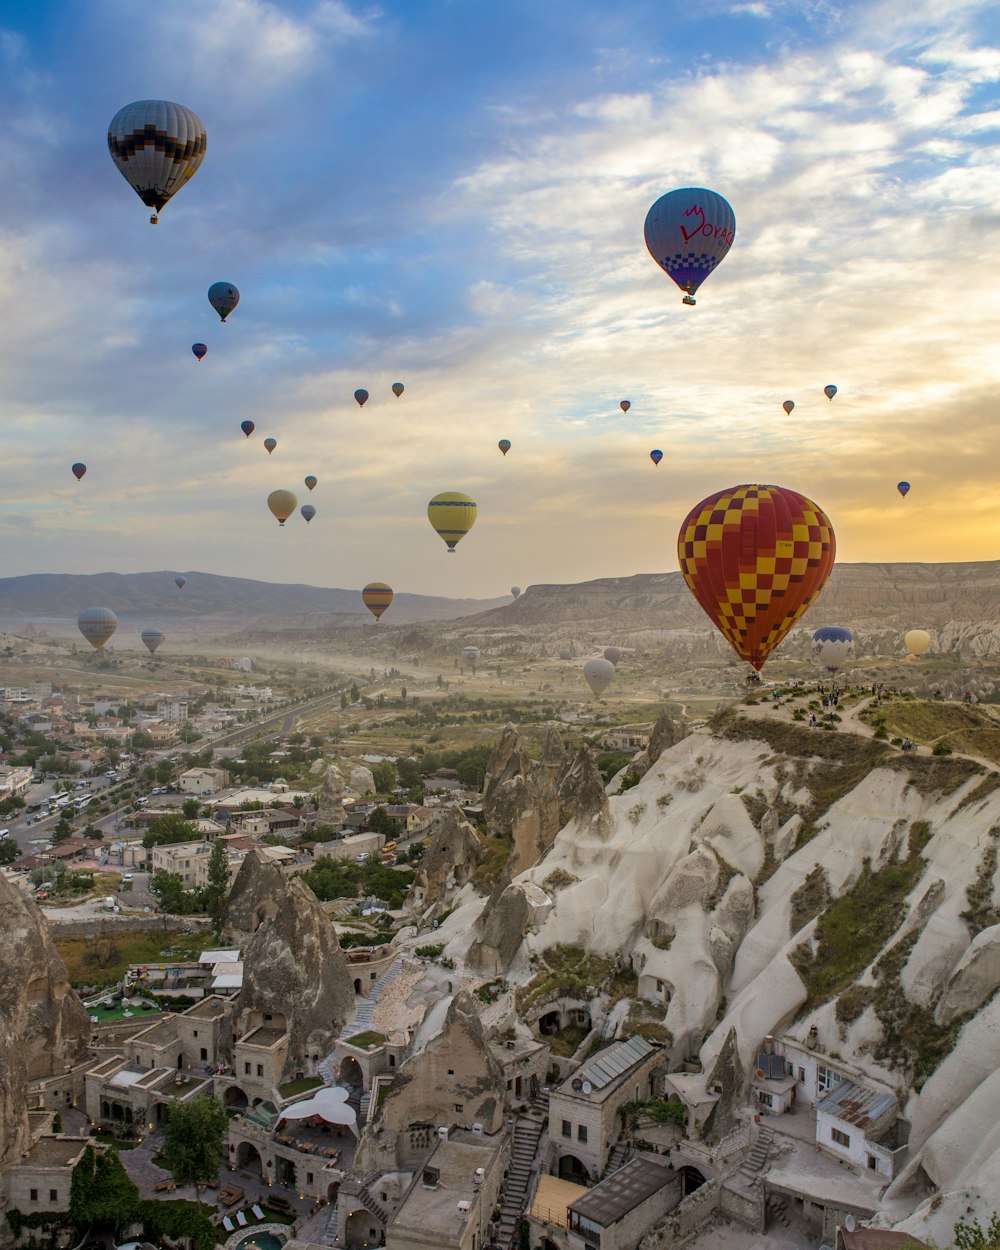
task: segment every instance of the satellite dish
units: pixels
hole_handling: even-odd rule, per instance
[[[852,1232],[856,1230],[856,1220],[853,1214],[848,1214],[845,1219],[844,1226],[847,1232]]]
[[[581,1092],[583,1088],[583,1081],[579,1078],[574,1078],[571,1084],[572,1089],[577,1092]]]
[[[593,1088],[590,1082],[586,1080],[582,1082],[582,1091],[584,1094],[588,1094],[592,1092]]]

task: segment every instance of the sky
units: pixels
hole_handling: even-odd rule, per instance
[[[411,593],[492,596],[518,586],[676,569],[676,530],[691,507],[710,492],[745,481],[778,482],[817,500],[834,522],[842,561],[980,560],[999,557],[1000,12],[992,0],[678,2],[674,0],[357,0],[174,0],[164,5],[8,0],[0,9],[0,422],[0,574],[175,569],[347,588],[378,579]],[[122,105],[141,98],[175,99],[200,115],[209,134],[206,160],[153,226],[106,151],[107,124]],[[734,206],[737,239],[691,309],[645,250],[642,222],[654,199],[680,186],[711,186]],[[465,490],[479,505],[478,523],[451,557],[426,520],[426,502],[440,490]],[[278,527],[264,501],[279,486],[317,507],[315,520]],[[212,281],[234,281],[242,303],[223,326],[205,298]],[[363,410],[351,398],[359,386],[372,394]]]

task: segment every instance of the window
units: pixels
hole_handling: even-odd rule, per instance
[[[306,1176],[307,1178],[307,1184],[313,1184],[313,1173],[307,1172]]]
[[[389,1067],[395,1067],[395,1055],[389,1055],[388,1058],[389,1063]]]
[[[759,1101],[762,1106],[769,1107],[773,1107],[774,1104],[772,1095],[762,1091],[759,1095]]]
[[[798,1068],[798,1082],[805,1083],[806,1075],[804,1067],[800,1066]]]
[[[867,1166],[869,1170],[876,1171],[878,1170],[878,1162],[875,1156],[868,1154],[867,1157]]]
[[[265,1013],[263,1018],[265,1023],[271,1022],[273,1017],[271,1013]]]
[[[580,1125],[578,1127],[577,1138],[579,1142],[586,1143],[588,1138],[588,1132],[586,1126]]]
[[[256,1067],[257,1077],[263,1077],[264,1073],[263,1068],[263,1064],[257,1064]]]
[[[817,1067],[817,1089],[819,1094],[826,1093],[841,1083],[846,1079],[837,1072],[824,1066]]]
[[[49,1202],[54,1203],[58,1201],[58,1192],[54,1189],[49,1189]]]
[[[463,1113],[464,1109],[464,1104],[454,1103],[454,1109],[455,1113],[459,1114]]]
[[[203,1047],[200,1050],[200,1057],[202,1061],[207,1061],[207,1049]]]
[[[246,1075],[251,1075],[251,1064],[248,1062],[244,1062],[244,1070]]]
[[[835,1128],[831,1129],[831,1138],[834,1143],[846,1148],[850,1147],[850,1136]]]
[[[196,1039],[198,1036],[198,1032],[197,1030],[193,1030],[193,1035]]]
[[[662,993],[664,988],[664,984],[662,980],[656,980],[656,988],[657,992]]]
[[[35,1187],[30,1190],[30,1201],[34,1202],[38,1202],[38,1191]]]
[[[448,1069],[446,1073],[450,1076],[454,1075],[454,1070],[452,1069]]]

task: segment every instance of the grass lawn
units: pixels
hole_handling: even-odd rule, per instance
[[[319,1075],[292,1080],[279,1087],[279,1093],[285,1099],[308,1091],[323,1085],[323,1080]]]
[[[345,1039],[346,1043],[361,1049],[366,1049],[371,1045],[379,1045],[384,1043],[386,1039],[381,1033],[371,1030],[367,1030],[351,1037],[352,1038]]]
[[[107,931],[89,938],[54,939],[57,951],[66,965],[71,983],[104,986],[119,981],[130,964],[156,963],[191,960],[212,943],[209,931],[186,934],[173,932],[124,930],[108,926]],[[170,956],[162,955],[164,950],[170,950]]]

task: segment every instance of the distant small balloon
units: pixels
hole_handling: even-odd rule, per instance
[[[248,439],[255,430],[255,423],[250,420],[245,420],[240,423],[240,428]]]
[[[116,630],[118,623],[117,616],[109,609],[99,607],[86,609],[78,615],[78,628],[88,642],[93,646],[95,650],[100,651]]]
[[[364,604],[375,618],[377,623],[381,617],[389,607],[394,597],[394,592],[388,584],[380,582],[373,582],[366,585],[362,591],[362,599]]]
[[[224,281],[215,282],[208,290],[208,300],[220,317],[222,322],[226,322],[227,318],[240,302],[240,293],[234,284]]]
[[[397,398],[401,396],[405,389],[403,382],[394,382],[391,388],[394,394]]]
[[[277,445],[277,440],[272,437],[265,439],[263,444],[269,455],[272,454]]]
[[[602,657],[588,660],[583,665],[583,676],[595,697],[599,697],[607,689],[615,675],[615,666],[607,659]]]
[[[297,498],[291,491],[280,489],[271,492],[267,499],[267,506],[282,527],[287,519],[295,510],[297,506]]]
[[[609,646],[603,652],[604,658],[616,667],[622,657],[622,653],[620,649],[613,646]]]
[[[304,483],[308,490],[312,491],[317,484],[317,479],[314,475],[309,475],[304,478]]]
[[[462,663],[470,665],[474,668],[480,657],[480,649],[473,645],[464,646],[461,652]]]
[[[77,462],[71,466],[71,470],[77,480],[81,480],[87,471],[87,466],[81,462]]]
[[[518,599],[521,593],[521,588],[518,586],[511,586],[511,593],[514,599]]]
[[[911,489],[909,481],[901,481],[897,484],[897,488],[901,496],[905,497]]]
[[[631,407],[631,403],[628,399],[624,399],[620,401],[619,406],[623,413],[627,413]]]
[[[660,449],[655,449],[650,452],[650,458],[655,465],[658,465],[661,461],[663,457],[663,453]]]
[[[824,393],[828,399],[832,401],[838,390],[837,386],[833,384],[829,384],[824,387]]]
[[[427,507],[428,518],[433,528],[446,544],[449,553],[453,553],[457,544],[472,528],[477,518],[477,504],[465,493],[450,491],[440,493],[432,498]]]
[[[140,637],[142,642],[149,651],[151,655],[155,654],[158,647],[162,644],[165,639],[165,635],[162,630],[155,628],[149,628],[142,631]]]
[[[498,448],[505,457],[512,445],[509,439],[504,438],[498,441]]]
[[[181,590],[186,584],[187,579],[182,575],[175,578],[175,583]]]
[[[191,349],[198,361],[201,361],[207,353],[207,346],[203,343],[198,342],[192,345]]]
[[[369,392],[363,388],[359,388],[354,393],[354,397],[359,406],[363,407],[369,397]]]
[[[789,399],[783,402],[782,406],[786,414],[791,414],[795,407],[795,402]]]
[[[311,522],[311,521],[316,514],[316,508],[310,504],[304,504],[299,511],[307,523]]]
[[[904,636],[904,645],[909,657],[914,658],[928,650],[931,644],[931,636],[927,631],[920,629],[913,629],[906,632]]]

